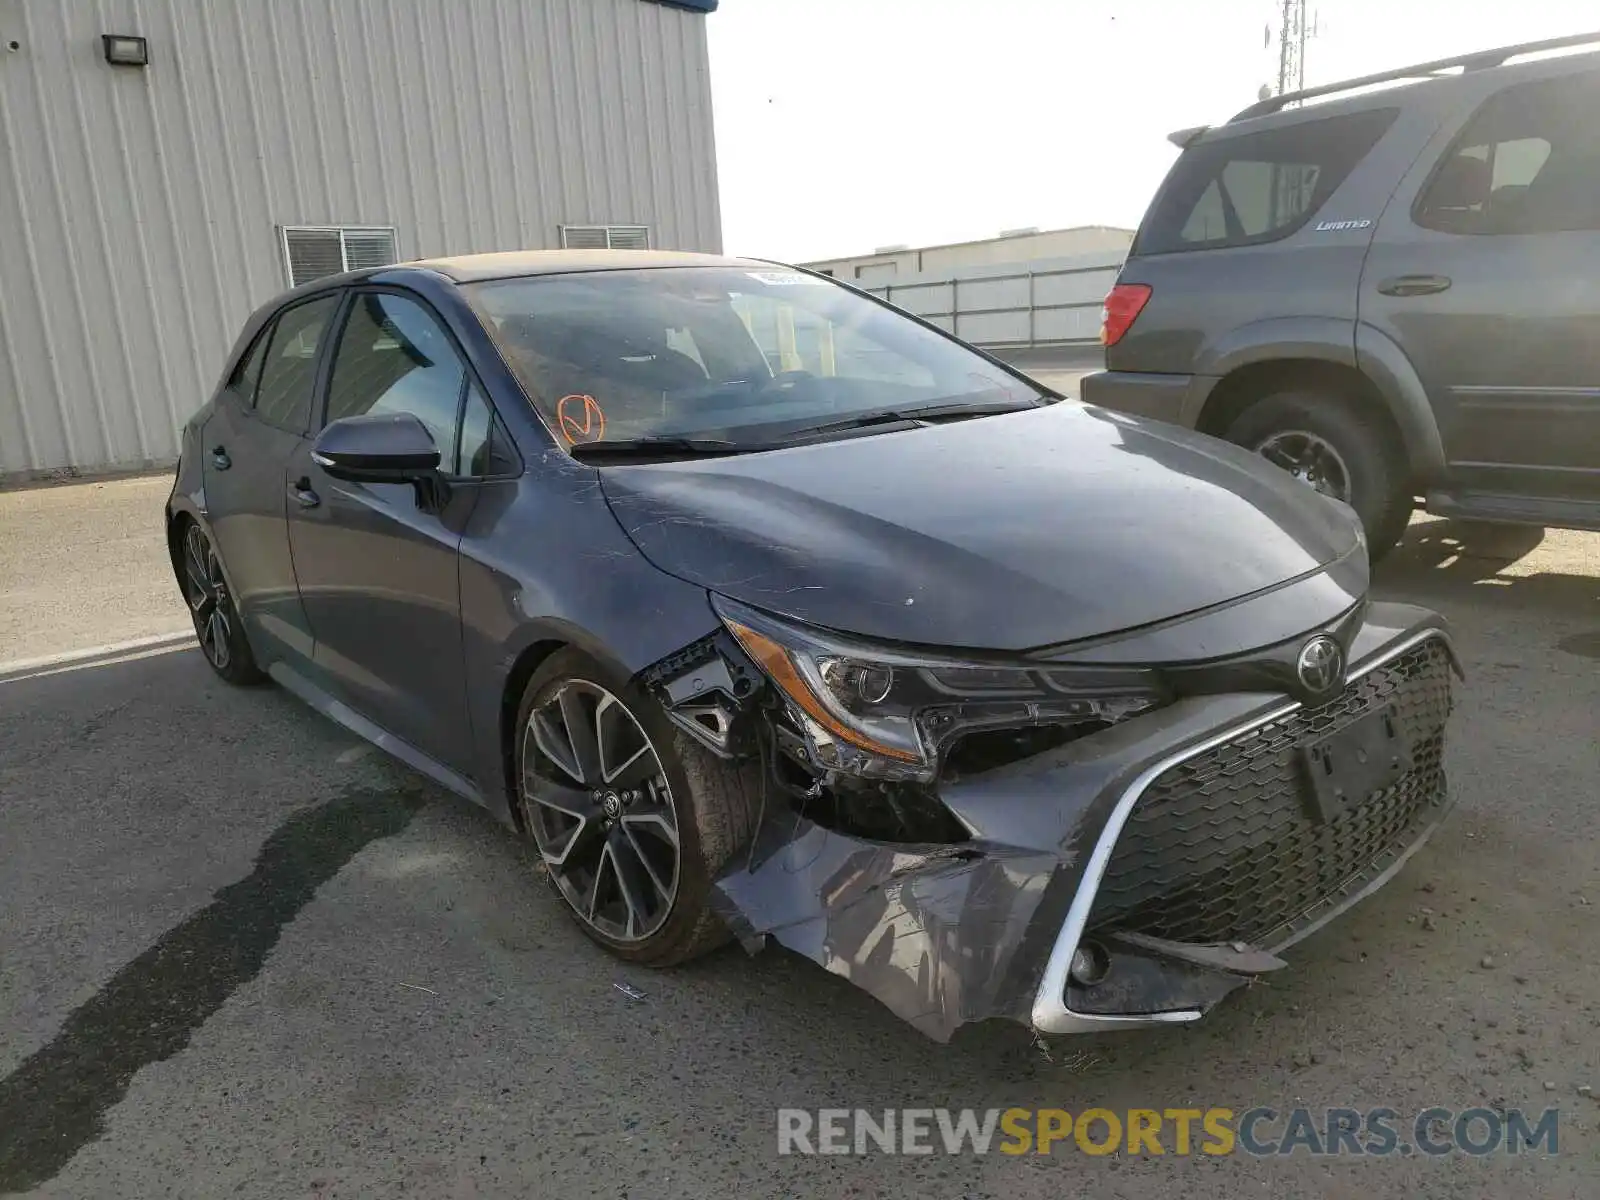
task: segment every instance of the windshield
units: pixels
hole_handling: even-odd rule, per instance
[[[663,437],[721,438],[751,444],[873,414],[943,405],[1027,407],[1048,396],[963,346],[859,294],[822,279],[783,269],[689,267],[521,277],[466,285],[463,289],[491,329],[526,391],[567,445]]]

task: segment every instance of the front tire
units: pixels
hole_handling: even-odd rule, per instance
[[[228,683],[244,686],[260,683],[266,678],[255,661],[213,543],[198,521],[189,520],[182,532],[178,567],[180,580],[202,652],[213,670]]]
[[[1371,559],[1377,561],[1394,548],[1406,530],[1414,504],[1404,452],[1392,428],[1380,417],[1336,395],[1314,391],[1296,390],[1269,395],[1247,408],[1226,431],[1226,438],[1267,458],[1321,492],[1350,504],[1362,519]]]
[[[516,800],[522,822],[538,849],[550,884],[586,935],[623,960],[654,966],[676,965],[705,953],[728,940],[728,930],[710,907],[712,882],[753,834],[759,810],[759,771],[718,760],[674,727],[656,703],[619,672],[572,648],[553,654],[531,677],[519,708],[514,750]]]

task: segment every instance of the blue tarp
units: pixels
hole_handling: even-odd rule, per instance
[[[656,2],[671,7],[701,12],[711,12],[717,9],[719,0],[652,0]]]

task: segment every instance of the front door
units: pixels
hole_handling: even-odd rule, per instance
[[[255,344],[235,368],[202,432],[201,445],[207,516],[240,614],[262,666],[288,654],[307,660],[312,654],[311,635],[297,589],[286,522],[285,466],[302,446],[309,419],[320,348],[339,301],[337,294],[319,297],[286,310],[258,336]]]
[[[1424,158],[1383,216],[1362,277],[1359,319],[1388,333],[1412,359],[1439,419],[1452,484],[1478,491],[1543,499],[1600,500],[1600,185],[1600,70],[1517,84],[1496,92],[1474,113],[1441,156]]]
[[[308,444],[292,455],[280,484],[288,495],[289,533],[301,598],[316,642],[314,664],[323,685],[362,715],[457,772],[471,774],[471,736],[466,711],[458,577],[458,548],[478,490],[455,486],[440,511],[423,507],[413,486],[335,481],[311,460]],[[325,421],[369,413],[412,412],[430,431],[441,452],[441,470],[453,473],[460,405],[469,378],[462,357],[436,317],[419,299],[401,292],[372,290],[356,293],[337,343],[327,390]]]

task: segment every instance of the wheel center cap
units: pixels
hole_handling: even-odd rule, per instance
[[[615,820],[620,814],[622,805],[619,795],[615,792],[606,792],[602,798],[602,808],[606,817]]]

